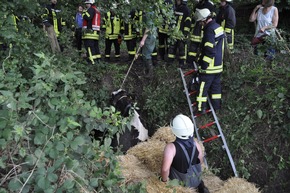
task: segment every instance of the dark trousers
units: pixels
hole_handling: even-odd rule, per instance
[[[126,44],[128,52],[129,58],[127,59],[132,60],[133,60],[134,57],[136,53],[136,38],[132,38],[134,39],[126,40],[125,39],[126,43]]]
[[[185,64],[186,57],[186,53],[187,47],[186,42],[181,40],[177,40],[177,41],[174,45],[170,45],[168,52],[168,56],[169,62],[173,62],[176,56],[177,50],[178,48],[179,56],[179,65],[181,66]]]
[[[198,108],[199,111],[206,108],[207,97],[210,96],[213,107],[216,110],[220,109],[221,103],[221,83],[220,76],[221,78],[221,73],[217,73],[219,74],[201,74],[199,75],[200,85],[199,91],[197,96]],[[209,93],[210,90],[210,95]]]
[[[112,44],[114,44],[115,52],[115,58],[119,58],[120,56],[120,44],[118,43],[118,39],[115,39],[111,40],[107,38],[106,40],[105,38],[105,58],[110,58],[110,56]]]
[[[75,31],[75,36],[76,46],[79,51],[82,49],[82,28],[76,28]]]
[[[87,56],[89,60],[89,62],[93,64],[98,60],[102,57],[101,56],[99,48],[99,44],[98,40],[90,39],[84,39],[84,45],[87,51]]]
[[[162,60],[165,60],[165,54],[169,53],[168,52],[168,35],[165,33],[158,33],[159,47],[158,45],[159,54]]]

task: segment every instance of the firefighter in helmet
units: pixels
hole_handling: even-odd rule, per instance
[[[211,1],[207,0],[196,0],[197,4],[195,6],[193,10],[192,17],[192,21],[191,25],[189,47],[188,52],[188,56],[187,61],[190,67],[194,67],[193,62],[195,62],[197,61],[200,50],[200,46],[202,39],[202,27],[201,23],[195,20],[195,13],[196,9],[202,9],[206,8],[209,9],[213,17],[215,16],[215,12],[216,12],[214,5]]]
[[[83,13],[83,25],[82,30],[83,28],[83,34],[82,38],[84,41],[84,45],[86,49],[89,63],[94,64],[100,60],[101,56],[99,48],[99,35],[100,31],[101,15],[99,11],[94,4],[94,0],[86,0],[85,3],[87,9]]]
[[[223,59],[225,38],[224,31],[222,27],[218,24],[215,21],[212,17],[210,10],[205,8],[206,9],[197,9],[195,14],[196,16],[196,20],[201,22],[201,24],[203,27],[203,36],[201,44],[201,53],[198,61],[199,67],[199,75],[200,87],[197,96],[198,110],[205,114],[206,110],[206,106],[207,98],[210,97],[212,102],[213,107],[216,111],[221,108],[221,82],[220,77],[223,70]]]

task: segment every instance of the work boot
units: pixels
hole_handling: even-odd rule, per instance
[[[145,73],[146,77],[151,78],[153,75],[153,67],[152,60],[150,59],[146,59],[145,64]]]

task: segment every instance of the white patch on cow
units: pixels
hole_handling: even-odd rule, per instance
[[[138,129],[139,134],[137,138],[142,141],[144,141],[148,139],[148,131],[143,125],[141,122],[141,120],[140,120],[138,112],[134,110],[134,115],[130,123],[132,127],[133,125],[137,131]]]

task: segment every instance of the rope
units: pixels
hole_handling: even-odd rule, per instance
[[[128,70],[122,83],[120,88],[123,88],[123,86],[125,82],[125,80],[126,80],[129,73],[135,60],[138,58],[140,49],[142,47],[138,47],[138,49],[135,55],[133,60],[132,61],[130,66]]]

